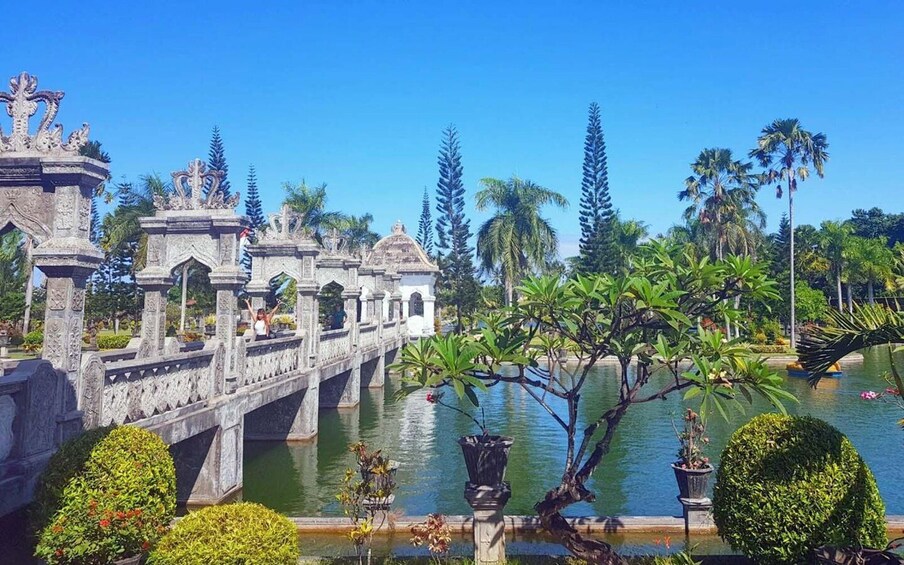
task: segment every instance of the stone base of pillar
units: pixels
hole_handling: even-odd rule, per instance
[[[245,415],[244,437],[248,440],[269,441],[309,441],[317,436],[318,428],[319,390],[315,388],[300,391],[281,399],[263,406]]]
[[[505,548],[505,527],[503,510],[511,495],[510,485],[506,483],[494,486],[480,486],[467,482],[464,494],[466,500],[474,511],[473,533],[475,565],[497,565],[506,563]]]
[[[712,502],[709,498],[693,499],[677,497],[679,501],[682,505],[685,524],[685,531],[687,535],[693,531],[710,530],[716,528],[712,516]]]
[[[170,451],[173,456],[177,474],[177,500],[179,504],[194,505],[199,506],[217,504],[233,497],[241,490],[243,477],[243,426],[240,424],[226,428],[220,427],[208,430],[171,446]]]
[[[361,375],[360,366],[354,363],[353,368],[332,377],[320,383],[320,408],[351,408],[357,406],[360,402]]]
[[[385,383],[385,365],[384,356],[381,354],[376,358],[361,365],[361,388],[374,388],[378,389],[383,387]]]

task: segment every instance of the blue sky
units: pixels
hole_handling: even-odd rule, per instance
[[[43,6],[12,1],[3,7],[4,33],[0,73],[5,78],[26,70],[40,77],[40,87],[67,91],[59,118],[68,131],[86,120],[113,158],[112,171],[117,179],[154,171],[167,175],[198,155],[205,159],[212,125],[221,126],[233,188],[243,191],[248,164],[256,165],[266,212],[279,207],[282,181],[327,182],[331,207],[352,213],[371,212],[381,233],[399,218],[415,231],[424,186],[433,194],[437,179],[436,157],[442,129],[451,122],[460,130],[469,210],[474,228],[486,217],[469,207],[480,177],[517,174],[564,193],[573,202],[568,212],[549,211],[566,255],[576,251],[582,148],[588,103],[596,100],[602,108],[613,203],[627,216],[642,219],[657,233],[677,221],[684,206],[675,199],[694,157],[703,147],[726,146],[745,156],[763,126],[775,118],[798,117],[806,128],[828,134],[831,156],[824,180],[807,180],[795,200],[802,223],[847,216],[853,208],[877,206],[900,213],[904,208],[904,5],[895,1],[843,2],[693,2],[644,2],[535,3],[525,2],[291,2],[292,6],[270,7],[278,3],[79,2]],[[768,187],[759,195],[773,230],[785,205]]]

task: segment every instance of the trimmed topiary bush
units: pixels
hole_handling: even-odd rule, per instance
[[[733,548],[762,563],[796,563],[804,561],[809,551],[821,545],[883,547],[886,542],[885,509],[872,474],[848,439],[834,427],[816,418],[764,414],[753,419],[734,433],[722,454],[713,494],[713,515],[720,534]]]
[[[35,352],[41,349],[43,345],[44,338],[43,331],[36,330],[25,334],[22,344],[23,349],[28,352]]]
[[[150,557],[149,563],[155,565],[204,565],[212,563],[295,565],[299,556],[298,537],[296,528],[288,518],[261,505],[253,503],[237,503],[218,506],[210,506],[189,514],[178,522],[162,539]]]
[[[104,350],[121,349],[127,347],[131,339],[131,336],[127,334],[119,334],[117,335],[101,335],[97,337],[97,345],[99,349]]]
[[[155,434],[132,426],[113,427],[91,450],[81,472],[74,475],[64,487],[58,510],[43,530],[35,554],[50,564],[79,564],[106,563],[148,551],[165,531],[175,513],[176,495],[175,468],[166,444]]]

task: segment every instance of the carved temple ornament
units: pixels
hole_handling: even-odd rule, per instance
[[[37,91],[38,78],[22,71],[17,77],[12,77],[9,82],[10,93],[0,92],[0,103],[5,103],[7,113],[12,119],[12,126],[9,136],[5,135],[0,125],[0,153],[13,153],[60,156],[71,156],[78,155],[79,149],[88,142],[89,125],[83,124],[82,128],[71,133],[65,143],[62,141],[63,127],[59,124],[52,124],[58,112],[64,93],[59,91]],[[29,131],[29,121],[37,112],[40,103],[44,103],[45,109],[35,134],[31,135]]]
[[[220,185],[224,172],[212,169],[208,171],[206,165],[199,158],[188,163],[188,170],[172,172],[173,184],[173,193],[164,196],[154,195],[154,207],[159,210],[193,210],[234,209],[240,200],[238,192],[226,199]],[[208,196],[203,196],[206,189]]]
[[[397,220],[395,224],[392,227],[392,235],[396,235],[408,233],[404,225],[401,220]]]
[[[338,229],[334,228],[328,231],[322,238],[322,245],[327,255],[334,256],[347,255],[347,242]]]
[[[284,204],[279,213],[268,215],[269,225],[266,229],[262,231],[260,239],[263,241],[282,241],[305,242],[313,241],[313,235],[311,229],[304,225],[304,215],[298,213],[291,210],[288,205]]]

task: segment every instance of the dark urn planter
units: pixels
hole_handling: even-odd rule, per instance
[[[469,477],[469,483],[480,486],[496,486],[504,482],[508,459],[508,455],[513,442],[511,437],[492,435],[472,435],[461,437],[458,442],[462,450]]]
[[[214,325],[205,325],[205,335],[208,337],[212,337],[216,335],[216,326]]]
[[[713,465],[707,465],[706,467],[698,469],[686,469],[673,462],[672,466],[679,488],[679,497],[686,499],[699,499],[706,498],[708,482],[710,476],[714,470]]]
[[[391,492],[395,484],[395,475],[400,463],[396,461],[389,460],[388,474],[377,474],[369,469],[360,468],[360,473],[363,481],[372,485],[373,492]]]

